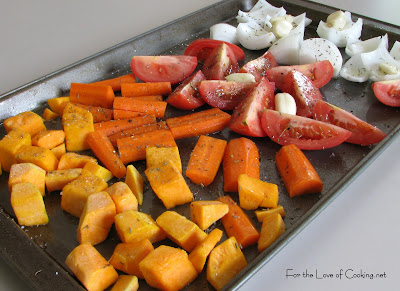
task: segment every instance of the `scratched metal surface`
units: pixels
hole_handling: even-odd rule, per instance
[[[256,246],[247,247],[244,252],[249,264],[226,288],[237,289],[275,254],[283,248],[287,242],[307,225],[313,219],[387,146],[399,131],[399,109],[383,106],[373,95],[369,82],[358,84],[349,82],[343,79],[335,79],[321,89],[325,100],[346,109],[362,119],[378,127],[388,134],[387,138],[378,145],[368,147],[346,144],[321,151],[305,151],[306,155],[317,170],[324,182],[324,189],[322,193],[293,198],[288,197],[275,166],[274,157],[280,146],[266,138],[251,138],[259,147],[261,163],[261,179],[278,184],[280,193],[280,203],[286,210],[285,224],[288,230],[272,246],[259,255]],[[209,33],[208,28],[215,23],[224,22],[236,24],[235,17],[239,9],[245,11],[251,8],[256,1],[222,1],[221,2],[132,39],[30,83],[0,97],[0,121],[24,111],[31,110],[41,114],[46,105],[46,99],[67,95],[70,82],[90,82],[110,78],[130,72],[129,63],[132,55],[182,54],[188,43],[199,37],[208,37]],[[59,193],[48,193],[44,199],[50,222],[45,226],[20,228],[16,223],[14,214],[10,204],[7,184],[8,174],[3,174],[0,178],[1,187],[0,194],[0,229],[2,233],[0,237],[0,253],[34,289],[76,290],[83,287],[68,270],[64,263],[66,257],[73,248],[77,246],[76,233],[78,219],[61,210]],[[317,36],[315,31],[319,21],[335,10],[329,7],[297,0],[290,1],[269,1],[272,5],[285,8],[289,14],[298,15],[304,12],[314,21],[306,30],[305,38]],[[400,28],[363,17],[364,21],[362,40],[387,33],[392,43],[400,34]],[[223,178],[221,169],[215,180],[209,187],[201,188],[186,180],[196,199],[215,199],[220,195],[229,194],[237,201],[237,193],[224,193],[222,186]],[[140,209],[155,218],[166,209],[154,194],[146,181],[145,186],[144,201]],[[120,241],[113,227],[108,239],[95,247],[107,258],[110,257],[116,244]],[[177,141],[181,155],[183,167],[187,165],[190,153],[198,138],[190,138]],[[203,273],[185,289],[190,290],[213,290]],[[226,129],[211,136],[228,140],[240,136]],[[165,118],[188,113],[168,106]],[[246,61],[261,55],[262,51],[254,52],[245,50]],[[189,205],[175,207],[176,211],[189,217]],[[48,128],[61,128],[60,120],[45,123]],[[146,164],[142,161],[133,163],[142,174]],[[256,220],[253,212],[247,212],[259,230],[261,226]],[[140,290],[152,289],[141,279]],[[6,130],[1,126],[0,137],[4,136]],[[170,241],[160,242],[175,246]],[[223,228],[217,223],[213,227]]]

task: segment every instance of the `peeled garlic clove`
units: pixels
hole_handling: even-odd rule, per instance
[[[288,93],[277,93],[275,96],[275,108],[278,112],[283,113],[285,113],[295,115],[297,110],[295,99]]]
[[[226,82],[227,81],[242,82],[255,82],[255,76],[249,73],[234,73],[225,77]]]
[[[326,22],[329,27],[332,27],[337,30],[342,30],[344,29],[346,25],[347,19],[344,12],[339,10],[329,15]]]
[[[281,38],[288,35],[291,31],[293,28],[293,27],[292,23],[285,20],[280,20],[282,21],[278,21],[273,24],[273,32],[277,38]]]

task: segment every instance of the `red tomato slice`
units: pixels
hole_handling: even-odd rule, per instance
[[[297,108],[297,115],[308,117],[312,117],[313,107],[317,100],[322,100],[322,95],[319,90],[309,78],[305,75],[299,71],[292,70],[286,74],[284,83],[282,87],[282,91],[291,94],[294,98],[296,102]]]
[[[277,88],[282,89],[282,85],[283,85],[286,74],[292,70],[296,70],[301,72],[311,79],[316,87],[320,88],[326,84],[332,79],[333,73],[333,67],[329,60],[325,60],[309,64],[302,65],[284,66],[279,66],[271,68],[266,71],[266,75],[270,81],[275,82]]]
[[[201,96],[205,102],[213,107],[218,108],[222,110],[233,110],[242,100],[246,95],[255,85],[255,83],[245,82],[236,82],[220,80],[208,80],[200,82],[199,87],[199,91]]]
[[[379,142],[387,136],[383,131],[360,119],[349,112],[345,111],[345,110],[321,100],[318,100],[314,107],[313,116],[315,119],[333,124],[348,130],[352,132],[352,135],[345,141],[347,142],[362,145],[370,145],[375,144]]]
[[[203,65],[203,69],[202,70],[207,80],[223,80],[227,75],[238,72],[239,66],[236,58],[233,52],[227,44],[223,43],[222,44],[213,49],[210,54],[205,61]]]
[[[199,39],[195,40],[189,44],[184,53],[186,55],[192,56],[196,56],[197,57],[199,62],[203,62],[210,54],[213,49],[218,46],[222,43],[225,43],[231,48],[235,55],[237,60],[240,61],[245,59],[245,55],[243,50],[241,48],[234,44],[228,42],[224,42],[219,40],[208,39],[202,38],[204,39]]]
[[[351,132],[335,125],[305,117],[287,114],[272,110],[266,109],[261,116],[261,123],[264,130],[269,137],[278,144],[283,145],[293,144],[303,150],[316,150],[325,149],[337,146],[347,140],[351,136]]]
[[[377,99],[384,104],[393,107],[400,107],[400,80],[390,80],[386,81],[382,81],[372,83],[372,88]]]
[[[232,114],[230,123],[228,127],[235,132],[243,135],[257,137],[265,137],[266,134],[261,125],[261,113],[266,109],[275,109],[275,97],[274,93],[275,89],[274,83],[269,82],[266,78],[262,78],[258,85],[254,87],[234,110]]]
[[[205,77],[201,70],[198,70],[195,74],[188,78],[181,84],[170,94],[166,100],[169,104],[177,108],[185,110],[191,110],[202,106],[205,102],[201,97],[198,89],[199,83],[205,79]]]
[[[171,84],[176,84],[182,81],[192,74],[197,65],[197,58],[193,56],[187,56],[181,55],[177,56],[171,55],[165,56],[134,56],[132,59],[130,64],[132,71],[136,77],[145,82],[171,82]]]
[[[271,68],[278,66],[278,64],[275,58],[271,53],[267,51],[266,53],[259,57],[246,63],[242,68],[240,68],[239,72],[248,73],[252,74],[257,82],[260,81],[263,76],[265,76],[265,71]]]

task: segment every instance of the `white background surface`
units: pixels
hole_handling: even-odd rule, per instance
[[[400,232],[398,224],[400,220],[400,165],[399,161],[400,139],[396,139],[351,185],[276,256],[243,286],[244,290],[399,290],[400,276],[399,258]],[[161,1],[109,1],[24,1],[2,1],[0,12],[0,93],[6,92],[49,73],[132,37],[216,2],[211,0]],[[400,25],[398,14],[400,10],[399,0],[321,0],[316,1],[395,24]],[[385,273],[387,278],[379,279],[346,278],[338,279],[295,278],[286,276],[287,272],[300,273],[307,271],[313,274],[318,273],[320,278],[323,273],[335,275],[341,271],[353,269],[355,274],[361,273]],[[7,265],[0,261],[0,290],[27,290]]]

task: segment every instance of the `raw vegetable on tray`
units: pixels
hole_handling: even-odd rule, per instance
[[[388,53],[379,64],[369,62],[366,54],[385,47],[386,36],[365,43],[358,40],[361,19],[354,23],[348,19],[349,13],[334,13],[318,26],[321,39],[303,42],[304,30],[310,21],[305,14],[290,16],[283,7],[277,8],[261,0],[248,12],[238,11],[238,27],[231,26],[226,39],[219,29],[225,25],[213,26],[212,35],[222,39],[197,39],[189,44],[183,55],[153,56],[133,56],[130,62],[131,72],[122,76],[87,84],[71,82],[69,95],[49,99],[42,116],[30,111],[23,112],[3,121],[7,133],[0,141],[1,170],[9,173],[10,202],[20,226],[47,225],[49,220],[45,207],[45,196],[60,192],[60,209],[79,220],[76,226],[76,246],[65,259],[66,265],[87,290],[103,290],[115,284],[113,289],[129,286],[136,291],[144,280],[148,285],[158,289],[179,290],[192,282],[204,271],[210,285],[219,291],[249,264],[242,250],[254,247],[261,253],[275,243],[285,231],[285,208],[279,204],[282,192],[291,197],[322,192],[324,184],[305,152],[340,146],[344,141],[362,146],[377,144],[387,136],[384,132],[347,111],[325,101],[322,87],[349,73],[345,63],[343,72],[337,55],[329,55],[329,49],[317,55],[310,53],[329,43],[335,53],[336,43],[356,58],[352,60],[370,68],[368,77],[376,81],[372,87],[378,99],[390,106],[398,106],[399,80],[386,80],[396,74],[397,62],[393,67],[385,62],[396,58]],[[273,141],[280,148],[273,160],[280,180],[268,182],[260,171],[260,155],[257,143]],[[142,211],[146,185],[166,210],[157,217]],[[118,242],[110,258],[105,258],[95,247],[107,239],[115,227]],[[196,187],[205,188],[220,183],[220,191],[213,194],[216,198],[204,200],[195,193]],[[350,36],[338,39],[329,39],[332,29],[356,31]],[[179,149],[181,142],[192,140],[191,156],[182,156]],[[48,130],[44,120],[60,121],[62,130]],[[260,56],[248,61],[243,48],[260,51]],[[233,137],[216,138],[211,135],[223,131],[234,133]],[[145,171],[140,171],[134,165],[145,162]],[[172,116],[168,113],[174,106],[180,114]],[[385,72],[385,80],[377,78],[381,75],[376,66]],[[181,213],[182,206],[189,210],[189,215]],[[224,181],[215,179],[220,170]],[[285,190],[278,187],[282,180]],[[236,31],[237,38],[232,37],[232,31]]]

